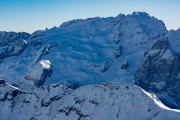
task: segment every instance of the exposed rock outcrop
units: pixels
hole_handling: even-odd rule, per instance
[[[23,33],[7,32],[0,32],[0,60],[4,60],[2,59],[13,56],[18,56],[22,54],[22,53],[27,47],[28,42],[26,41],[30,35],[27,33]]]
[[[167,103],[172,101],[167,101],[161,96],[165,101],[164,102],[168,105],[172,107],[180,107],[180,102],[179,104],[180,98],[180,93],[177,91],[180,91],[180,79],[179,75],[180,71],[180,65],[178,56],[172,53],[169,43],[166,37],[163,40],[159,40],[152,45],[152,46],[146,55],[136,74],[135,75],[135,84],[142,87],[143,88],[148,91],[153,92],[157,94],[165,94],[172,98],[175,103],[177,104]]]

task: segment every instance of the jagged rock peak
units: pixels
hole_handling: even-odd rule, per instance
[[[137,15],[150,17],[150,15],[148,13],[144,12],[134,12],[130,15]]]

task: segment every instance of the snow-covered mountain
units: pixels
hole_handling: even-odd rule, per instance
[[[142,89],[136,86],[130,84],[120,83],[110,83],[112,84],[107,84],[84,86],[77,89],[73,90],[61,85],[52,85],[45,87],[36,88],[30,91],[23,91],[16,88],[12,88],[9,84],[1,84],[0,89],[2,93],[0,95],[0,112],[2,120],[28,120],[26,119],[35,120],[110,120],[147,120],[180,120],[180,110],[173,110],[165,106],[159,101],[155,95],[147,93]]]
[[[0,32],[0,93],[2,108],[2,112],[4,119],[14,119],[14,115],[19,120],[18,116],[24,116],[23,119],[29,118],[36,119],[43,119],[39,117],[50,119],[72,119],[71,116],[77,116],[77,119],[108,119],[110,114],[113,114],[114,119],[170,119],[171,117],[180,118],[180,113],[174,110],[167,110],[165,106],[158,106],[162,104],[146,92],[156,94],[165,105],[172,108],[180,108],[180,65],[179,61],[180,49],[180,30],[167,30],[163,21],[157,19],[144,12],[135,12],[128,15],[119,14],[117,17],[102,18],[96,17],[97,18],[79,19],[70,21],[63,23],[60,27],[56,27],[49,29],[36,31],[32,34],[25,33],[5,32]],[[119,103],[123,103],[124,109],[118,113],[122,115],[117,115]],[[92,99],[96,101],[100,101],[100,106],[96,106],[96,102],[91,104],[95,107],[92,107],[89,102]],[[113,96],[118,96],[127,93],[126,97],[119,100]],[[83,101],[76,106],[73,101],[75,95],[78,101]],[[130,90],[122,89],[125,85],[129,86]],[[111,90],[111,87],[121,89],[119,90]],[[148,107],[154,110],[146,112]],[[133,113],[127,117],[127,111]],[[32,112],[26,114],[27,108]],[[107,94],[113,94],[112,97],[107,97]],[[101,89],[107,89],[112,92],[107,91]],[[103,83],[113,83],[111,84],[101,84]],[[103,94],[97,96],[93,94]],[[123,81],[124,84],[118,83]],[[104,98],[105,101],[99,100]],[[81,99],[78,100],[78,95]],[[129,84],[135,84],[136,86]],[[145,89],[147,92],[141,89]],[[30,101],[32,104],[28,104]],[[130,109],[133,105],[134,107]]]
[[[62,83],[66,85],[74,87],[82,85],[89,84],[117,81],[120,82],[134,82],[133,77],[139,65],[143,59],[145,53],[153,43],[153,42],[163,38],[168,33],[163,22],[155,18],[151,17],[146,13],[135,13],[126,16],[121,14],[114,18],[113,17],[107,18],[94,18],[82,20],[74,20],[62,24],[59,28],[55,27],[49,30],[35,32],[22,42],[27,46],[21,54],[17,54],[13,56],[5,58],[0,65],[0,77],[10,83],[14,83],[21,87],[23,87],[32,83],[38,86],[45,84],[47,85],[53,83]],[[14,47],[13,54],[19,47]]]

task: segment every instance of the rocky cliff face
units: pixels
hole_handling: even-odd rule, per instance
[[[149,91],[159,94],[166,94],[172,98],[178,105],[179,107],[179,102],[178,102],[180,99],[179,95],[180,95],[178,91],[180,87],[180,78],[179,80],[180,65],[178,56],[172,53],[169,43],[167,38],[164,38],[155,42],[151,47],[151,49],[147,52],[143,61],[136,73],[135,76],[135,80],[137,85]]]

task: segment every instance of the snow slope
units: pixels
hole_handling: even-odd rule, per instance
[[[0,93],[1,98],[0,107],[1,120],[16,120],[14,119],[23,120],[29,119],[34,120],[95,120],[149,120],[180,120],[180,110],[175,110],[168,108],[161,103],[155,95],[146,92],[142,89],[136,86],[130,84],[124,83],[112,83],[110,84],[103,84],[95,85],[83,86],[77,89],[73,90],[61,85],[51,85],[33,89],[31,92],[27,92],[19,91],[16,95],[11,93],[18,91],[7,84],[0,85]],[[1,97],[6,94],[5,98]]]

